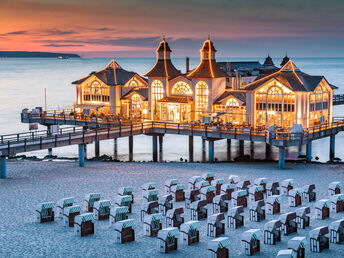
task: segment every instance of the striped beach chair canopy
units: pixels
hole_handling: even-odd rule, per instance
[[[219,185],[217,184],[223,185],[225,182],[225,180],[221,178],[217,179],[216,179],[211,183],[214,185]]]
[[[225,184],[221,185],[221,190],[223,191],[235,189],[234,190],[236,189],[236,185],[234,184]]]
[[[321,208],[326,207],[330,208],[330,200],[328,199],[322,199],[318,201],[317,201],[315,205],[315,208],[318,209],[323,209]]]
[[[283,250],[279,250],[279,251],[276,258],[297,258],[297,254],[294,250],[290,249],[287,249]]]
[[[280,195],[270,195],[272,196],[268,196],[267,199],[267,203],[271,204],[272,206],[275,202],[280,203],[281,203],[282,199],[282,196]]]
[[[121,214],[125,214],[129,212],[129,208],[126,206],[120,206],[122,207],[117,207],[111,208],[111,212],[110,210],[111,215],[115,217],[117,215]]]
[[[282,214],[279,216],[279,220],[284,224],[286,224],[287,221],[290,221],[296,219],[296,212],[290,212]]]
[[[216,195],[213,199],[213,203],[216,204],[220,204],[221,201],[229,200],[229,195],[226,193],[222,193],[224,194]]]
[[[194,209],[195,210],[199,207],[205,206],[207,205],[207,201],[205,200],[198,200],[191,203],[191,209]]]
[[[302,195],[303,192],[301,188],[296,188],[298,189],[293,189],[289,191],[288,196],[295,197],[297,196],[295,195]]]
[[[209,192],[215,192],[216,190],[215,186],[209,186],[201,188],[201,193],[205,194]]]
[[[207,247],[207,249],[212,251],[216,253],[219,248],[228,248],[230,244],[230,241],[228,237],[221,237],[217,238],[208,242]]]
[[[280,220],[272,220],[268,222],[264,225],[264,231],[268,231],[271,232],[276,230],[280,228],[281,226],[282,225]]]
[[[204,180],[197,182],[195,186],[196,186],[196,188],[200,189],[204,187],[210,186],[209,182]]]
[[[259,240],[260,239],[262,235],[262,231],[259,229],[252,229],[245,231],[241,236],[241,240],[249,243],[253,240],[255,239]]]
[[[342,188],[342,183],[338,181],[333,181],[335,182],[331,182],[328,187],[329,189],[334,190],[337,188],[341,188],[340,189]]]
[[[53,202],[43,202],[45,203],[41,203],[36,206],[36,210],[41,213],[42,212],[45,210],[52,209],[55,207],[55,203]]]
[[[310,214],[310,207],[308,206],[304,207],[302,207],[295,210],[297,218],[298,217],[304,218],[307,214]]]
[[[130,195],[132,194],[134,190],[133,191],[133,187],[120,187],[118,190],[118,194],[123,195]]]
[[[155,189],[153,190],[149,190],[145,191],[144,196],[144,197],[148,198],[152,196],[158,196],[159,194],[159,190]]]
[[[218,222],[223,221],[224,221],[225,218],[224,213],[215,213],[217,214],[213,214],[208,217],[207,222],[208,224],[212,224],[213,225]]]
[[[244,211],[244,210],[243,206],[237,206],[230,208],[230,210],[228,211],[228,215],[232,217],[234,217],[238,215],[243,213]]]
[[[306,247],[308,243],[306,237],[298,236],[293,238],[288,241],[287,247],[297,252],[300,248],[304,248]]]
[[[215,178],[215,174],[211,172],[207,173],[204,173],[202,176],[203,180],[206,180],[210,178]]]
[[[163,205],[172,201],[173,199],[173,198],[172,194],[165,194],[167,195],[160,196],[158,201],[159,203],[159,204]]]
[[[75,202],[73,197],[66,197],[68,198],[64,198],[58,201],[57,206],[61,207],[62,208],[69,207],[67,206],[72,206],[74,203]]]
[[[266,183],[264,184],[268,183],[268,179],[263,177],[261,178],[257,178],[254,180],[254,184],[256,185],[260,185]]]
[[[130,195],[125,195],[123,196],[117,196],[117,202],[116,200],[117,204],[119,204],[121,206],[127,206],[124,204],[130,203],[132,200],[132,196]]]
[[[177,184],[179,185],[174,185],[171,187],[171,191],[174,192],[178,191],[179,190],[185,190],[186,188],[187,187],[183,184]]]
[[[157,188],[157,184],[154,182],[149,182],[142,185],[142,190],[155,189]]]
[[[176,185],[180,183],[178,179],[169,179],[165,181],[165,185],[169,187],[173,185]]]
[[[292,179],[285,179],[287,180],[284,180],[281,182],[281,186],[284,187],[293,186],[294,184],[294,180]]]
[[[232,193],[232,197],[235,199],[239,198],[237,197],[247,196],[247,191],[245,190],[237,190],[239,191],[235,191]]]
[[[167,219],[168,218],[172,218],[175,215],[183,214],[184,212],[184,208],[182,207],[177,208],[169,209],[166,214]]]
[[[329,232],[328,226],[320,226],[322,227],[318,227],[312,230],[311,230],[309,234],[310,238],[318,239],[320,236],[328,234]]]
[[[342,231],[343,233],[344,229],[344,219],[340,219],[340,220],[335,221],[330,224],[329,226],[329,230],[333,230],[337,232],[338,231]]]
[[[250,202],[249,205],[249,209],[254,210],[258,210],[256,209],[261,208],[265,206],[265,204],[264,200],[258,200],[260,201]]]
[[[260,192],[264,190],[263,186],[259,185],[255,185],[250,187],[249,188],[249,193],[254,194],[256,192]]]
[[[177,227],[170,227],[163,229],[158,232],[158,238],[163,240],[166,241],[168,237],[169,238],[178,238],[179,234],[179,231]]]
[[[302,187],[302,191],[305,193],[309,193],[313,191],[314,189],[315,191],[316,186],[315,188],[315,184],[309,184],[311,185],[306,185]]]
[[[123,228],[130,228],[134,227],[134,223],[135,224],[133,219],[125,219],[127,220],[117,221],[114,225],[115,230],[117,230],[121,232]]]
[[[193,176],[189,178],[188,182],[192,184],[199,182],[203,180],[201,176]]]
[[[181,225],[180,230],[182,232],[186,233],[186,234],[191,230],[197,230],[199,229],[201,225],[199,221],[195,220],[191,220],[191,221],[186,222]]]
[[[101,200],[94,203],[94,208],[98,209],[100,208],[107,207],[111,207],[111,201],[109,200]]]
[[[338,194],[331,196],[331,202],[335,204],[339,201],[343,201],[344,199],[344,194]]]
[[[75,223],[79,225],[81,225],[82,222],[94,221],[94,214],[92,213],[83,213],[85,214],[77,215],[75,218]]]
[[[64,208],[64,215],[68,216],[73,213],[81,212],[81,206],[79,205],[74,205],[72,206],[71,206]]]
[[[231,175],[230,174],[229,179],[230,184],[237,184],[241,181],[240,180],[239,176],[235,175]]]
[[[145,216],[144,218],[144,222],[150,224],[150,225],[155,221],[161,221],[165,218],[164,217],[161,213],[158,213],[154,214],[150,214]]]

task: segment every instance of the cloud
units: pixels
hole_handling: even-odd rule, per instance
[[[4,36],[17,35],[23,35],[28,34],[28,31],[22,30],[18,31],[14,31],[1,34],[0,35],[0,36]]]
[[[43,31],[44,32],[45,32],[49,35],[53,36],[66,35],[71,35],[77,33],[73,30],[61,30],[56,28],[52,28],[54,29],[51,29]]]
[[[85,45],[82,44],[46,44],[41,46],[50,47],[57,47],[55,48],[64,47],[81,47]]]

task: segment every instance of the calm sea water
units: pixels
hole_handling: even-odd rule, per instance
[[[0,59],[0,134],[5,134],[28,131],[28,124],[20,123],[20,113],[23,108],[32,108],[38,106],[44,107],[44,88],[47,88],[47,109],[70,107],[75,100],[76,91],[71,82],[83,77],[91,72],[104,68],[111,59],[107,58],[61,60],[57,59],[27,59]],[[344,93],[344,58],[294,58],[294,62],[302,71],[314,75],[324,75],[329,82],[339,87],[336,93]],[[165,135],[164,140],[164,159],[176,161],[182,158],[188,158],[188,139],[184,136]],[[155,58],[117,58],[118,63],[125,69],[137,72],[142,75],[150,69],[155,63]],[[151,137],[147,136],[134,136],[134,160],[152,160]],[[313,157],[317,157],[324,162],[328,160],[329,139],[323,139],[313,143]],[[52,150],[55,155],[73,157],[77,157],[77,146],[69,146]],[[226,141],[215,141],[215,157],[219,160],[224,160],[226,156]],[[118,151],[120,159],[128,160],[128,143],[126,138],[118,139]],[[336,156],[344,160],[344,148],[340,148],[344,143],[344,133],[340,133],[336,138]],[[101,141],[101,154],[113,155],[113,140]],[[195,137],[195,160],[201,160],[201,138]],[[264,145],[256,143],[255,148],[255,158],[264,158]],[[298,155],[298,148],[289,148],[286,155],[287,159],[295,159]],[[185,71],[185,59],[177,59],[172,60],[178,69]],[[334,116],[344,116],[344,106],[338,106],[334,108]],[[232,159],[238,155],[237,149],[238,143],[233,139],[232,144]],[[199,58],[191,58],[189,67],[194,67],[199,63]],[[46,155],[47,151],[37,151],[29,154],[41,157]],[[92,157],[94,153],[94,145],[88,145],[88,157]],[[263,58],[237,59],[231,61],[258,60],[263,63]],[[245,154],[250,154],[250,143],[245,141]],[[273,157],[277,159],[277,150],[273,148]],[[275,64],[279,64],[281,59],[274,59]],[[218,61],[227,60],[218,58]]]

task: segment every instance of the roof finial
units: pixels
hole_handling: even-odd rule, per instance
[[[165,41],[165,35],[163,35],[163,41]]]
[[[285,56],[287,57],[287,50]]]
[[[208,34],[208,40],[210,40],[210,34]]]

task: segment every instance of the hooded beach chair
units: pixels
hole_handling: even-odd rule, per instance
[[[344,194],[335,194],[330,197],[331,203],[331,211],[334,213],[343,212],[344,210]]]
[[[241,180],[243,181],[239,181],[239,183],[237,185],[237,190],[247,190],[248,192],[248,189],[251,184],[249,180]]]
[[[184,223],[184,219],[182,216],[184,213],[184,208],[182,207],[178,207],[180,208],[174,208],[167,211],[166,216],[166,227],[175,227],[179,228],[182,223]]]
[[[232,208],[228,210],[227,218],[228,224],[227,224],[229,228],[238,228],[244,226],[244,215],[243,217],[244,210],[243,206],[237,206]]]
[[[217,195],[215,196],[213,200],[213,213],[217,213],[224,212],[228,211],[229,205],[229,201],[230,199],[229,194],[225,193],[221,193],[223,194]]]
[[[216,195],[222,194],[221,193],[221,187],[224,183],[225,185],[225,183],[224,179],[216,179],[212,181],[212,185],[215,186],[216,190]]]
[[[130,195],[120,196],[118,195],[116,199],[115,204],[118,208],[119,207],[125,206],[128,207],[129,213],[133,212],[132,211],[132,196]]]
[[[216,194],[216,190],[215,186],[206,186],[208,187],[204,187],[200,189],[201,193],[200,192],[201,200],[206,200],[208,204],[209,203],[212,203],[214,198]]]
[[[127,195],[131,195],[132,197],[132,203],[134,203],[134,200],[133,187],[120,187],[118,190],[118,195],[123,196]]]
[[[239,206],[247,207],[247,195],[248,195],[246,190],[239,190],[232,193],[232,207]]]
[[[203,188],[210,186],[210,183],[208,181],[204,180],[200,181],[195,184],[195,189],[201,190]]]
[[[259,222],[263,220],[265,220],[265,204],[264,200],[260,200],[255,202],[250,202],[249,207],[249,217],[250,221]]]
[[[101,200],[96,202],[95,201],[93,211],[95,219],[98,220],[105,220],[109,219],[111,206],[111,202],[108,200]]]
[[[172,194],[167,194],[162,196],[161,196],[158,201],[159,208],[159,212],[165,215],[167,211],[173,208],[173,202],[172,204],[173,198]]]
[[[153,201],[151,202],[144,202],[141,209],[141,221],[143,221],[143,220],[146,215],[158,213],[158,205],[159,207],[158,201]]]
[[[208,256],[210,258],[228,258],[229,256],[229,249],[230,241],[228,237],[220,237],[218,238],[217,238],[208,242],[207,246]]]
[[[297,233],[296,213],[297,212],[287,212],[289,213],[281,214],[279,217],[280,222],[281,220],[282,226],[282,232],[283,232],[285,236],[287,236],[293,233]]]
[[[305,246],[307,245],[307,241],[306,237],[302,237],[298,236],[300,237],[295,237],[289,240],[287,246],[288,249],[291,249],[297,253],[297,258],[305,258]]]
[[[260,229],[251,229],[247,231],[246,231],[241,235],[241,239],[242,253],[252,256],[253,254],[260,251],[260,239],[262,235],[262,233]]]
[[[263,187],[263,191],[264,193],[266,192],[266,188],[268,181],[268,179],[266,178],[258,178],[254,180],[254,185],[258,186],[262,186]]]
[[[55,214],[59,217],[62,217],[64,213],[64,208],[68,207],[73,206],[75,202],[73,197],[67,197],[69,198],[64,198],[59,200],[57,203],[57,214]]]
[[[186,193],[185,206],[185,207],[189,209],[191,204],[196,201],[199,200],[200,200],[200,190],[196,189],[192,190],[191,190]]]
[[[285,250],[280,250],[277,255],[276,258],[297,258],[297,254],[294,250],[290,249],[283,249]]]
[[[229,184],[233,184],[237,185],[240,181],[240,180],[239,176],[235,175],[230,175],[229,178]]]
[[[288,195],[289,191],[293,189],[294,181],[293,179],[287,179],[281,182],[281,189],[282,195]]]
[[[123,206],[119,207],[111,207],[110,212],[109,222],[110,226],[114,226],[114,225],[116,222],[128,219],[128,216],[129,210],[127,206]]]
[[[310,202],[315,202],[316,200],[315,184],[310,184],[312,185],[305,185],[302,189],[303,193],[302,194],[303,200]]]
[[[336,244],[343,244],[344,242],[344,219],[340,219],[331,223],[329,227],[330,238],[330,242]]]
[[[276,243],[281,241],[281,227],[282,225],[280,220],[271,220],[264,225],[264,244],[271,245],[275,245]]]
[[[171,189],[173,185],[174,186],[180,184],[179,180],[177,179],[169,179],[165,181],[165,193],[167,194],[171,193]]]
[[[37,205],[35,211],[36,209],[37,214],[36,218],[39,223],[51,222],[54,221],[54,210],[55,204],[52,202],[44,202],[46,203],[41,203]]]
[[[331,203],[329,199],[322,199],[318,201],[317,201],[315,205],[316,219],[318,219],[322,220],[330,217],[330,207]]]
[[[171,188],[171,193],[174,197],[174,201],[177,202],[185,201],[185,190],[186,188],[184,184],[179,184],[177,185],[173,185]]]
[[[301,229],[304,229],[310,225],[310,207],[306,206],[308,207],[302,207],[295,210],[296,214],[296,219],[297,227]]]
[[[255,186],[250,186],[248,190],[249,192],[249,197],[250,201],[255,201],[253,202],[257,201],[265,199],[264,198],[264,193],[263,195],[264,190],[263,186],[259,185],[253,185]]]
[[[142,197],[144,197],[146,192],[146,191],[153,190],[157,189],[157,184],[154,182],[147,182],[149,183],[144,183],[141,188],[142,190]]]
[[[148,190],[144,192],[143,196],[143,200],[147,202],[156,201],[158,200],[159,191],[156,189],[152,189],[154,190]]]
[[[189,191],[192,190],[196,189],[196,183],[204,180],[202,178],[201,176],[194,176],[190,178],[189,177],[188,183],[188,187]]]
[[[93,212],[93,207],[95,202],[100,200],[101,196],[100,193],[89,193],[91,194],[87,194],[85,195],[84,204],[84,210],[87,212]]]
[[[209,182],[210,186],[212,183],[212,182],[215,178],[215,174],[210,172],[211,173],[205,173],[202,175],[202,179]]]
[[[191,220],[199,220],[206,219],[207,217],[208,212],[207,207],[207,201],[205,200],[199,200],[192,203],[191,204],[191,211],[190,216],[191,214]]]
[[[180,226],[181,240],[183,244],[189,245],[199,242],[199,234],[200,222],[195,220],[191,220],[189,221],[184,223]]]
[[[334,181],[336,182],[331,182],[328,187],[328,192],[329,196],[336,195],[334,194],[339,194],[341,193],[342,183],[338,181]]]
[[[302,205],[302,189],[291,189],[288,193],[288,201],[289,207],[296,207]]]
[[[145,216],[144,218],[143,229],[143,233],[145,236],[149,236],[152,237],[157,236],[159,230],[163,229],[162,228],[163,215],[161,213],[157,213],[155,214],[150,214]]]
[[[135,241],[134,223],[134,220],[132,219],[127,219],[125,220],[118,221],[114,224],[115,238],[115,242],[123,244],[123,243]]]
[[[208,217],[207,222],[207,236],[213,237],[217,237],[223,234],[225,234],[225,217],[224,213],[217,213]]]
[[[228,200],[231,200],[232,194],[235,190],[236,192],[236,185],[234,184],[224,184],[222,185],[221,186],[221,193],[226,193],[228,194],[230,199]]]
[[[310,251],[320,253],[325,249],[329,249],[329,238],[327,235],[329,232],[329,230],[327,226],[323,226],[315,229],[311,230],[309,234],[310,238]]]
[[[174,250],[177,250],[178,248],[178,242],[179,232],[178,228],[173,227],[169,227],[161,230],[158,233],[158,249],[159,251],[164,253],[168,253]]]
[[[269,181],[266,185],[266,190],[267,196],[276,195],[280,195],[279,184],[279,182],[273,182],[269,183]]]
[[[74,221],[76,216],[81,214],[81,210],[82,210],[80,205],[72,205],[74,206],[69,206],[64,208],[64,212],[63,217],[64,224],[65,226],[74,227]]]
[[[75,217],[74,222],[74,231],[76,235],[80,235],[82,237],[87,235],[94,234],[94,214],[92,213],[83,213],[85,214],[78,215]]]
[[[267,197],[266,206],[266,210],[267,214],[271,214],[273,215],[279,213],[280,213],[280,205],[282,198],[282,196],[280,195],[272,195]]]

